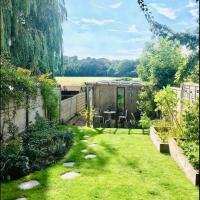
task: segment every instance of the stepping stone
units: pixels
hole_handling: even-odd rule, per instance
[[[87,142],[89,141],[85,139],[83,140],[81,141],[83,142]]]
[[[90,144],[87,146],[93,147],[97,146],[97,144],[93,143],[95,144]]]
[[[76,162],[66,162],[68,163],[63,163],[63,166],[66,167],[74,167],[75,163]]]
[[[81,150],[82,153],[87,153],[89,151],[86,149]]]
[[[31,181],[24,182],[19,185],[18,188],[23,189],[21,190],[31,189],[41,184],[39,182],[35,180],[31,180]]]
[[[91,159],[96,158],[96,155],[92,154],[89,154],[85,156],[85,159]]]
[[[27,200],[27,198],[23,197],[21,198],[15,199],[18,200]]]
[[[88,135],[84,135],[84,139],[88,139],[90,137]]]
[[[75,172],[71,171],[73,172],[67,172],[61,175],[61,178],[65,180],[70,180],[75,178],[81,175],[80,174],[80,173]]]

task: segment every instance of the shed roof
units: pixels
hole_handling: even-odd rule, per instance
[[[109,85],[124,86],[143,86],[144,84],[138,81],[121,81],[109,80],[111,81],[105,80],[101,80],[103,81],[91,82],[87,82],[84,84],[89,85]]]

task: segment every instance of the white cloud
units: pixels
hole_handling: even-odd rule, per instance
[[[190,2],[186,5],[186,7],[191,8],[195,8],[197,5],[198,4],[192,1],[188,1]]]
[[[167,7],[161,6],[155,3],[151,3],[150,6],[155,9],[158,13],[172,20],[176,19],[176,11],[172,9]]]
[[[122,2],[121,2],[116,3],[109,6],[114,9],[120,8],[123,4]]]
[[[199,14],[199,9],[195,8],[190,10],[190,14],[195,18],[197,18]]]
[[[116,21],[111,19],[107,19],[101,20],[96,19],[82,18],[80,21],[85,24],[91,24],[95,25],[102,26],[108,23],[116,23]]]
[[[128,32],[133,33],[139,32],[138,31],[138,30],[135,25],[130,25],[132,26],[128,27]]]

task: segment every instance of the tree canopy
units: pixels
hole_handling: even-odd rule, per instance
[[[9,55],[13,64],[26,68],[31,69],[37,73],[38,73],[56,70],[61,70],[62,64],[62,22],[67,16],[64,0],[19,0],[1,0],[0,6],[1,8],[1,24],[0,28],[1,34],[1,51]]]
[[[160,90],[163,86],[167,86],[169,84],[173,84],[175,80],[176,76],[176,73],[178,69],[185,65],[187,59],[182,56],[180,46],[179,46],[171,41],[161,38],[158,42],[152,43],[147,45],[143,52],[142,56],[140,60],[140,63],[137,68],[138,73],[140,78],[144,81],[149,81],[155,86]]]
[[[178,43],[184,46],[192,51],[191,55],[189,56],[188,61],[184,66],[180,67],[178,72],[177,75],[177,80],[180,82],[185,81],[183,80],[189,79],[195,82],[199,82],[199,69],[198,71],[199,63],[199,17],[197,17],[196,21],[197,23],[196,30],[192,32],[176,32],[167,26],[160,23],[155,19],[147,4],[145,4],[145,0],[138,0],[138,3],[147,20],[150,25],[150,28],[154,35],[159,37],[163,37]],[[198,7],[199,0],[195,0],[193,1],[196,2],[197,9]]]
[[[128,77],[137,77],[136,67],[138,63],[138,60],[110,60],[103,58],[98,59],[94,58],[78,59],[78,57],[77,56],[69,57],[65,56],[64,59],[63,73],[60,75],[69,76],[112,76],[121,77],[119,76]],[[57,72],[56,75],[59,75],[59,72]]]

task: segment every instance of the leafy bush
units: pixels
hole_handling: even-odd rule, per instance
[[[182,148],[184,153],[187,157],[188,159],[195,169],[199,169],[199,146],[196,142],[192,142],[187,140],[178,140],[178,145]]]
[[[160,111],[162,119],[163,119],[172,123],[173,125],[175,118],[176,120],[177,114],[177,110],[178,100],[177,95],[173,90],[171,87],[167,86],[168,87],[164,87],[164,89],[160,90],[155,96],[156,107],[156,111]]]
[[[151,123],[151,125],[155,127],[157,131],[157,133],[163,142],[169,142],[167,141],[171,138],[177,137],[175,138],[180,137],[181,133],[179,129],[168,121],[162,120],[152,120]]]
[[[150,119],[145,115],[143,115],[140,120],[139,122],[140,126],[144,129],[146,129],[150,128]]]
[[[43,97],[44,103],[44,105],[47,110],[48,114],[48,118],[51,120],[57,120],[59,113],[59,98],[54,89],[56,85],[56,81],[52,79],[49,79],[50,74],[44,74],[38,77],[37,76],[37,81],[39,81],[40,85],[41,93]]]
[[[0,179],[3,180],[8,179],[6,180],[18,178],[28,173],[29,169],[29,158],[23,155],[22,141],[21,138],[17,138],[11,140],[6,143],[2,143],[1,148],[0,162],[0,166],[1,172]]]
[[[61,132],[57,129],[55,124],[48,121],[42,118],[37,115],[36,120],[36,124],[32,125],[19,136],[3,144],[1,150],[0,162],[1,172],[1,178],[2,180],[18,178],[31,172],[35,170],[39,170],[45,167],[54,163],[64,155],[68,151],[71,146],[73,142],[73,134],[69,132]]]
[[[147,117],[151,119],[155,119],[157,114],[156,113],[155,111],[156,107],[156,103],[154,101],[155,90],[153,86],[151,85],[145,85],[147,86],[143,87],[139,95],[139,99],[137,103],[139,111],[143,114],[141,115],[146,115]]]
[[[1,86],[0,94],[1,98],[2,108],[12,100],[13,101],[19,106],[24,101],[27,96],[35,97],[37,93],[37,85],[35,81],[30,77],[30,73],[32,73],[28,70],[22,70],[22,68],[17,68],[16,66],[12,65],[9,59],[5,55],[1,55],[0,58],[1,62],[0,66]]]
[[[195,103],[188,108],[185,113],[183,117],[183,138],[184,138],[190,141],[198,141],[199,139],[199,103],[198,98]]]

